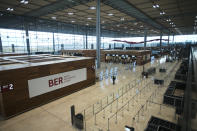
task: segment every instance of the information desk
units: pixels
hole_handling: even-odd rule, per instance
[[[32,55],[28,56],[21,56],[1,57],[0,59],[1,63],[0,68],[0,112],[3,117],[6,118],[17,114],[33,108],[63,96],[67,95],[84,88],[89,86],[95,84],[95,59],[88,57],[67,57],[51,55]]]

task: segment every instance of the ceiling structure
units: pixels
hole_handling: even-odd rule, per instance
[[[164,35],[171,34],[191,34],[196,33],[197,15],[197,8],[195,7],[197,4],[197,0],[101,0],[101,27],[103,31],[107,31],[113,34],[123,36],[125,33],[125,36],[143,36],[146,30],[149,36],[160,35],[161,31]],[[39,30],[44,30],[48,29],[49,31],[53,29],[53,31],[60,29],[61,24],[61,30],[67,30],[72,32],[74,27],[78,32],[84,32],[85,29],[90,29],[94,32],[96,24],[96,0],[0,0],[0,27],[13,28],[17,28],[21,26],[21,22],[24,24],[28,23],[29,26],[33,25],[30,29],[34,30],[35,26]]]

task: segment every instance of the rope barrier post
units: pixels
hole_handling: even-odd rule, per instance
[[[94,124],[97,125],[96,122],[96,113],[95,115]]]
[[[84,111],[84,130],[86,131],[86,120],[85,113],[85,109]]]
[[[128,103],[128,107],[127,111],[129,111],[129,100]]]
[[[110,119],[108,117],[108,130],[106,131],[110,131],[109,126],[109,121]]]
[[[117,111],[116,113],[116,117],[115,124],[117,124]]]
[[[94,103],[93,105],[93,116],[94,114]]]
[[[103,117],[105,120],[105,108],[103,111]]]
[[[102,109],[102,99],[101,101],[101,111]]]
[[[161,103],[160,106],[159,114],[161,114]]]
[[[132,123],[131,126],[132,124],[134,128],[135,117],[133,117],[132,119]]]
[[[107,97],[107,106],[108,104],[108,95]]]
[[[112,113],[112,102],[111,104],[110,113]]]
[[[116,106],[118,112],[118,98],[117,100],[117,103]]]

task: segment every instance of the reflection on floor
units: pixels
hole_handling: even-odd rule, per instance
[[[141,131],[145,129],[148,121],[152,115],[170,121],[177,123],[174,114],[174,108],[167,106],[159,105],[162,103],[163,95],[169,83],[174,77],[175,70],[177,70],[179,66],[180,62],[166,63],[164,58],[160,60],[156,60],[146,64],[144,67],[147,69],[151,67],[157,67],[157,73],[154,75],[146,79],[141,77],[141,73],[143,69],[143,66],[139,66],[124,64],[126,65],[120,64],[102,63],[101,68],[97,71],[96,75],[99,77],[99,81],[94,85],[85,89],[59,99],[12,118],[4,121],[0,121],[0,131],[55,131],[53,130],[62,131],[78,131],[71,125],[70,110],[70,106],[74,104],[76,109],[75,113],[84,113],[85,109],[85,127],[87,131],[97,131],[101,130],[105,131],[109,129],[111,131],[119,131],[124,130],[124,125],[134,126],[136,131]],[[153,78],[165,78],[164,86],[153,85]],[[160,67],[168,69],[166,73],[159,73],[158,70]],[[116,74],[116,84],[113,86],[111,76]]]

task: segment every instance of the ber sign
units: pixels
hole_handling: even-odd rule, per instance
[[[67,72],[56,74],[39,78],[28,80],[29,96],[31,98],[45,93],[49,92],[65,87],[82,81],[87,80],[87,69],[85,68],[81,69],[80,69]]]

